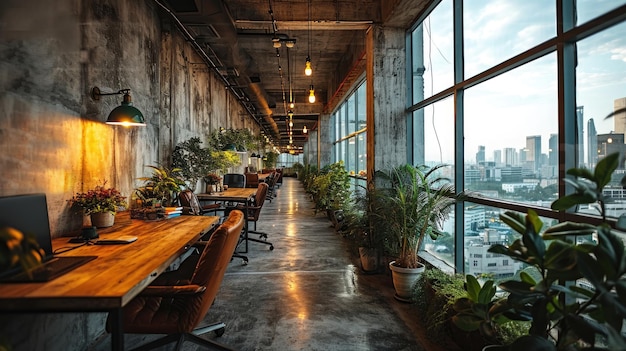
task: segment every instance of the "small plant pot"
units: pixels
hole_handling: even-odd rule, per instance
[[[110,227],[113,226],[115,218],[115,214],[111,212],[100,212],[98,213],[93,213],[90,215],[92,224],[94,226],[100,228]]]
[[[412,302],[413,289],[420,276],[425,271],[425,266],[421,264],[421,266],[417,268],[404,268],[395,265],[395,261],[389,262],[389,267],[392,273],[392,277],[394,288],[397,293],[393,296],[398,300],[404,302]]]
[[[379,259],[378,250],[374,248],[359,247],[359,253],[361,265],[362,270],[366,273],[373,273],[379,270]]]

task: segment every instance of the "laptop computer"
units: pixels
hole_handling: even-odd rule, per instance
[[[51,280],[68,272],[98,257],[96,256],[55,256],[52,251],[52,246],[46,198],[44,193],[30,194],[0,197],[0,227],[12,227],[20,231],[25,235],[33,235],[45,254],[42,260],[42,265],[32,271],[32,277],[28,276],[20,267],[14,268],[0,272],[0,282],[43,282]]]

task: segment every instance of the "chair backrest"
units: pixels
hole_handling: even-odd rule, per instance
[[[257,190],[255,194],[254,204],[254,208],[249,211],[249,216],[248,220],[257,221],[260,215],[260,213],[266,198],[267,198],[268,189],[269,187],[267,183],[261,182],[258,185]]]
[[[214,232],[206,244],[202,252],[193,275],[190,282],[207,288],[202,294],[201,301],[195,301],[189,309],[190,313],[196,314],[196,320],[189,325],[187,331],[193,330],[204,318],[211,305],[214,301],[223,279],[226,270],[230,262],[236,248],[245,221],[243,212],[236,210],[232,210],[228,217]]]
[[[200,203],[196,195],[190,190],[186,189],[179,193],[179,199],[180,203],[183,208],[183,213],[188,214],[194,215],[198,215],[202,214]]]
[[[228,185],[230,187],[241,188],[245,188],[246,184],[246,179],[244,174],[234,173],[228,173],[223,176],[223,183],[224,185]]]
[[[259,181],[259,177],[257,173],[247,173],[245,174],[246,182],[246,187],[252,188],[256,188],[258,185]]]

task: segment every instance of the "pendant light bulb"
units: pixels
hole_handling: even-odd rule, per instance
[[[289,106],[291,109],[295,108],[295,103],[294,102],[290,102]]]
[[[316,99],[314,91],[314,86],[312,85],[310,85],[309,98],[309,102],[311,103],[315,103]]]
[[[303,127],[302,132],[303,134],[307,134],[308,132],[306,125],[304,126]]]
[[[305,75],[307,76],[311,76],[312,74],[312,70],[310,57],[308,56],[307,56],[305,64]]]

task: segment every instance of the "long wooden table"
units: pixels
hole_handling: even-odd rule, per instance
[[[198,199],[201,201],[232,202],[242,203],[246,209],[246,219],[244,229],[244,234],[245,248],[244,253],[248,253],[248,228],[247,211],[247,207],[251,202],[256,193],[257,188],[233,188],[229,187],[228,189],[222,192],[217,192],[209,194],[205,193],[197,194]]]
[[[42,283],[14,283],[0,284],[0,312],[110,312],[112,319],[112,350],[123,350],[123,328],[121,324],[121,311],[124,306],[163,272],[167,269],[172,262],[218,223],[219,217],[211,216],[184,216],[160,221],[146,221],[130,219],[128,212],[117,215],[114,227],[98,230],[101,239],[113,239],[123,236],[137,236],[137,241],[128,244],[114,245],[85,245],[60,255],[88,256],[94,255],[99,257],[51,281]],[[69,237],[53,239],[53,248],[56,252],[63,248],[81,244],[68,244]]]

